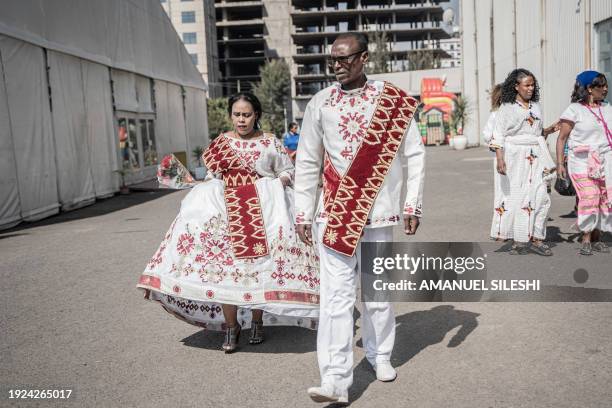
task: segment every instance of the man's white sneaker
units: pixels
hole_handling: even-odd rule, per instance
[[[397,376],[396,370],[391,366],[390,362],[386,361],[378,362],[376,364],[372,364],[373,369],[375,370],[377,379],[383,382],[389,382],[395,380]]]
[[[327,385],[325,384],[320,387],[314,387],[308,388],[307,392],[311,399],[315,402],[323,403],[326,402],[333,403],[348,404],[348,393],[338,394],[333,386]]]

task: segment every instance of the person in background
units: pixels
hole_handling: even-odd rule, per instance
[[[497,113],[503,101],[501,101],[503,84],[501,83],[496,85],[490,90],[491,107],[491,111],[483,131],[483,140],[488,145],[491,141],[493,137],[493,133],[495,126]],[[497,158],[495,155],[493,164],[494,186],[494,203],[500,202],[501,191],[500,182],[499,184],[500,178],[497,174]],[[494,153],[495,153],[495,149],[489,149]]]
[[[289,155],[294,162],[296,154],[299,140],[298,125],[296,122],[291,122],[289,126],[289,130],[283,137],[283,144]]]
[[[582,246],[579,254],[591,255],[593,250],[600,252],[609,253],[609,248],[601,239],[602,231],[612,231],[612,200],[612,108],[604,101],[608,92],[607,78],[601,73],[589,70],[581,73],[577,76],[569,107],[561,114],[561,128],[557,143],[557,172],[560,177],[564,177],[568,172],[578,196],[577,225],[582,234]],[[563,149],[567,144],[567,169],[564,164]]]
[[[514,240],[510,254],[524,254],[528,249],[542,256],[552,256],[551,248],[543,242],[546,236],[546,223],[551,202],[548,190],[548,181],[554,177],[555,164],[546,146],[545,137],[557,130],[558,123],[543,129],[541,109],[539,103],[539,87],[535,76],[528,70],[520,68],[512,71],[503,83],[501,100],[502,104],[497,113],[489,148],[495,150],[497,162],[496,185],[500,188],[495,198],[493,218],[490,235],[495,240]]]
[[[495,125],[495,120],[497,112],[501,105],[502,89],[502,83],[496,85],[490,90],[491,108],[490,114],[483,131],[483,138],[485,143],[489,143],[493,136],[493,132]]]

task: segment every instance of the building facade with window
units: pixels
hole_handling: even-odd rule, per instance
[[[440,59],[440,68],[452,68],[461,66],[461,44],[462,42],[460,37],[458,34],[453,36],[453,38],[440,40],[439,44],[439,48],[447,53],[451,57],[447,58]]]
[[[285,58],[289,64],[292,48],[290,22],[290,0],[285,0],[215,0],[217,40],[218,45],[219,65],[224,97],[239,91],[251,90],[252,84],[260,81],[259,68],[264,65],[266,60],[278,58]]]
[[[157,0],[130,2],[119,0],[98,1],[94,0],[41,2],[37,8],[18,0],[4,2],[0,22],[0,230],[24,221],[34,221],[64,210],[75,209],[92,203],[97,199],[113,195],[123,182],[128,185],[155,178],[158,163],[165,154],[174,153],[193,167],[190,151],[197,146],[206,146],[208,142],[206,103],[206,85]],[[81,23],[73,25],[75,17]]]
[[[292,88],[291,103],[286,107],[292,119],[300,120],[306,104],[312,95],[332,81],[333,76],[326,67],[326,58],[337,35],[343,32],[359,32],[370,35],[385,32],[387,45],[390,53],[390,67],[393,72],[415,69],[410,65],[425,54],[432,60],[439,61],[452,55],[441,49],[441,40],[451,38],[451,29],[442,22],[443,11],[451,5],[448,1],[434,0],[236,0],[214,0],[215,15],[211,19],[199,20],[196,12],[196,23],[182,23],[184,10],[198,9],[202,1],[164,0],[163,4],[179,34],[196,33],[198,38],[186,37],[187,48],[191,54],[204,48],[202,44],[210,44],[206,49],[208,67],[212,63],[211,56],[218,61],[218,80],[208,75],[210,92],[218,83],[222,90],[215,89],[215,96],[227,96],[239,91],[250,90],[253,84],[260,80],[259,70],[266,60],[284,58],[291,68]],[[216,28],[216,54],[212,47],[212,33],[208,30],[211,26]],[[199,63],[198,68],[202,71],[202,56],[198,51]],[[444,65],[436,62],[438,68]]]
[[[440,64],[436,61],[450,56],[440,47],[441,40],[451,38],[451,29],[444,24],[442,19],[445,8],[450,6],[447,1],[431,0],[291,0],[292,5],[291,18],[292,22],[293,62],[293,107],[294,117],[300,120],[307,103],[314,94],[328,85],[333,79],[333,74],[326,66],[326,59],[331,50],[331,46],[338,34],[345,32],[360,32],[370,37],[370,42],[375,42],[375,36],[384,34],[390,61],[389,68],[391,72],[414,70],[416,65],[422,65],[430,61],[430,66],[420,66],[416,69],[440,68]]]
[[[612,2],[608,0],[583,0],[579,1],[545,0],[536,1],[528,0],[495,1],[490,0],[461,0],[461,14],[463,31],[462,42],[463,61],[462,66],[464,80],[463,93],[472,105],[472,113],[465,130],[470,145],[478,145],[481,139],[481,132],[487,120],[490,108],[488,92],[496,83],[502,82],[510,71],[517,67],[526,68],[535,74],[539,82],[543,117],[546,126],[554,122],[570,103],[570,97],[577,74],[586,69],[594,69],[603,72],[611,81],[612,69],[611,50],[612,44]],[[554,151],[556,136],[548,138],[549,147]]]
[[[209,88],[209,96],[214,97],[221,96],[222,90],[221,84],[222,80],[220,75],[217,39],[217,32],[215,26],[215,5],[213,0],[161,0],[161,4],[185,46],[193,61]]]

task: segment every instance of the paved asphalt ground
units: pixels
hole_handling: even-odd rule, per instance
[[[0,233],[0,268],[2,313],[0,319],[0,406],[149,407],[315,407],[304,391],[319,382],[315,348],[316,332],[297,328],[269,328],[266,343],[254,347],[246,344],[238,354],[225,355],[219,350],[222,334],[205,332],[171,317],[155,304],[144,301],[135,286],[141,271],[161,240],[186,192],[136,192],[99,202],[93,206]],[[392,362],[400,374],[394,383],[378,383],[363,357],[357,320],[355,378],[350,397],[354,407],[611,407],[612,395],[612,308],[610,303],[397,303],[397,337]],[[486,150],[477,148],[457,153],[444,146],[428,148],[426,185],[423,224],[414,241],[487,241],[491,215],[492,189],[492,159]],[[559,217],[570,211],[574,200],[554,194],[549,234],[555,242],[575,240],[571,219]],[[6,399],[10,388],[71,388],[75,392],[69,402],[13,401]],[[569,274],[562,265],[582,262],[571,243],[556,247],[549,273]],[[587,261],[593,282],[612,274],[612,255],[597,255]],[[537,255],[526,255],[518,261],[522,266],[541,260]],[[398,228],[397,238],[405,239]]]

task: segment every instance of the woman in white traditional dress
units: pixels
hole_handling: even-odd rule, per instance
[[[510,254],[523,254],[529,249],[536,253],[546,256],[553,255],[550,247],[543,242],[546,236],[546,223],[550,206],[550,198],[548,192],[548,184],[554,176],[555,165],[547,148],[544,136],[556,131],[557,123],[543,130],[541,110],[539,104],[539,89],[535,76],[526,69],[516,69],[509,74],[502,86],[502,104],[497,113],[493,133],[488,147],[495,150],[497,163],[496,184],[499,188],[495,198],[491,237],[500,240],[514,240]]]
[[[503,84],[500,83],[495,85],[490,91],[491,109],[490,114],[483,130],[483,138],[486,144],[488,145],[493,137],[493,133],[495,125],[495,119],[497,115],[497,112],[501,105],[502,88]]]
[[[557,145],[557,171],[560,177],[564,177],[568,172],[578,195],[577,224],[582,234],[582,246],[580,251],[581,255],[591,255],[593,250],[606,253],[610,252],[608,246],[600,240],[602,231],[612,232],[612,108],[604,101],[608,91],[607,79],[602,73],[589,70],[581,73],[577,76],[569,107],[561,114],[561,127]],[[564,165],[563,149],[567,141],[568,149],[567,170]]]
[[[488,146],[492,138],[495,125],[495,119],[497,115],[497,112],[501,105],[502,87],[502,83],[496,85],[490,90],[491,110],[483,131],[483,140]],[[498,203],[501,192],[501,189],[499,183],[499,177],[494,176],[497,171],[497,159],[494,154],[493,166],[494,178],[494,202]],[[495,148],[490,150],[495,154]]]
[[[228,109],[235,130],[217,136],[202,156],[209,172],[204,183],[199,184],[183,199],[179,213],[141,277],[138,287],[146,290],[146,298],[160,302],[166,311],[185,321],[212,330],[225,330],[225,341],[221,347],[227,354],[237,349],[241,328],[251,327],[250,344],[263,342],[263,325],[295,325],[315,329],[318,317],[319,287],[318,256],[314,248],[303,244],[296,236],[293,223],[293,193],[291,187],[294,174],[294,167],[282,144],[275,136],[261,131],[258,124],[262,111],[260,102],[252,93],[241,93],[229,98]]]

